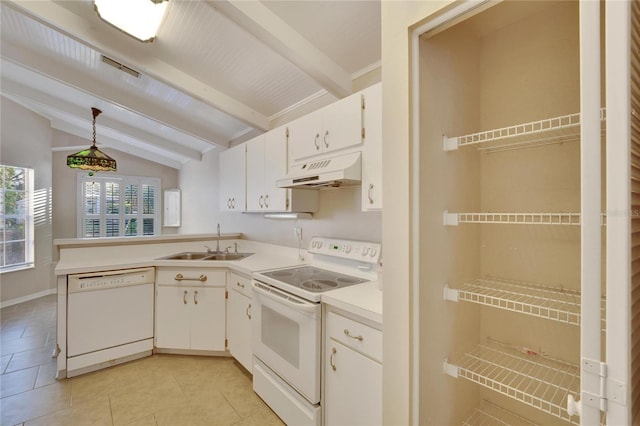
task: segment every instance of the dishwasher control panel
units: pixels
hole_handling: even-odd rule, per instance
[[[155,275],[154,268],[142,268],[137,269],[106,271],[78,274],[68,276],[68,293],[74,293],[86,291],[94,291],[107,289],[153,283]]]

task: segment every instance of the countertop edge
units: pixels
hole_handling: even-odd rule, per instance
[[[55,239],[53,242],[54,246],[61,248],[69,248],[95,246],[93,247],[121,245],[122,243],[133,244],[155,244],[165,242],[187,242],[204,240],[209,241],[217,239],[217,234],[171,234],[166,235],[135,237],[118,237],[96,238],[88,238],[84,239],[80,238]],[[242,239],[242,233],[226,233],[221,235],[220,240],[231,239]]]

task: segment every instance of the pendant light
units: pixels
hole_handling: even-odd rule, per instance
[[[96,146],[96,117],[103,111],[92,107],[93,121],[93,143],[91,147],[87,149],[68,156],[67,157],[67,165],[72,168],[95,171],[116,171],[116,161],[106,154],[100,151]]]

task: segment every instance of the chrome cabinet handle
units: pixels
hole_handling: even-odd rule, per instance
[[[182,274],[178,273],[175,277],[174,279],[177,281],[195,281],[206,282],[207,280],[207,276],[203,274],[199,277],[197,278],[185,278]]]
[[[235,209],[235,197],[231,198],[231,208],[234,209]]]
[[[186,304],[187,304],[187,302],[186,297],[188,292],[186,291],[188,290],[185,290],[183,296],[183,303]]]
[[[359,341],[363,341],[363,336],[359,335],[360,336],[355,336],[351,335],[348,329],[344,329],[344,333],[347,337],[358,340]]]
[[[316,149],[317,150],[321,149],[320,148],[320,146],[318,140],[320,136],[318,133],[317,133],[315,137],[314,142]]]
[[[231,200],[232,199],[228,198],[227,202],[227,206],[230,210],[232,208],[231,204]]]
[[[246,314],[249,319],[251,319],[251,317],[250,310],[252,306],[250,305],[252,304],[249,304],[246,310]]]
[[[369,203],[372,204],[374,203],[374,200],[372,196],[374,185],[369,183],[368,194]]]
[[[263,201],[264,197],[262,194],[259,199],[259,204],[262,209],[264,206]]]
[[[266,195],[264,199],[265,203],[265,207],[268,208],[269,206],[269,195]]]
[[[334,362],[334,356],[336,355],[337,351],[335,347],[332,348],[332,353],[330,357],[330,361],[329,361],[333,371],[336,371],[336,366]]]
[[[328,139],[329,135],[329,131],[327,129],[323,138],[323,139],[325,147],[328,148],[329,146]]]
[[[198,302],[197,298],[198,292],[196,289],[194,292],[194,304],[196,304],[197,306]]]

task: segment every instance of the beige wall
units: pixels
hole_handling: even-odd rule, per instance
[[[66,167],[66,156],[72,153],[71,151],[53,152],[53,186],[55,190],[53,200],[53,238],[77,238],[77,232],[77,177],[79,173],[89,173],[85,171],[80,171]],[[163,189],[178,187],[178,170],[119,151],[107,148],[103,150],[117,161],[117,174],[132,176],[140,176],[160,178]],[[91,141],[57,130],[52,130],[53,146],[89,146]],[[162,234],[177,233],[177,228],[162,228]]]
[[[265,219],[262,214],[227,212],[218,212],[218,152],[212,151],[205,155],[201,162],[192,161],[184,166],[180,173],[180,179],[183,196],[183,225],[180,230],[181,234],[216,232],[216,225],[220,223],[222,232],[242,232],[246,238],[258,241],[294,247],[298,245],[293,233],[295,220],[281,220]],[[303,240],[301,245],[306,248],[311,237],[316,236],[340,237],[349,239],[373,241],[377,242],[381,241],[381,212],[361,212],[360,199],[360,187],[319,191],[319,209],[312,220],[298,220],[299,224],[302,229]]]
[[[52,160],[50,151],[51,133],[49,121],[2,96],[0,100],[1,121],[0,163],[34,169],[35,181],[34,189],[37,197],[42,196],[43,203],[37,205],[34,213],[36,217],[35,232],[35,268],[5,273],[0,276],[0,301],[4,303],[36,294],[43,295],[54,287],[52,272],[52,237],[51,204],[52,182],[51,164]]]

